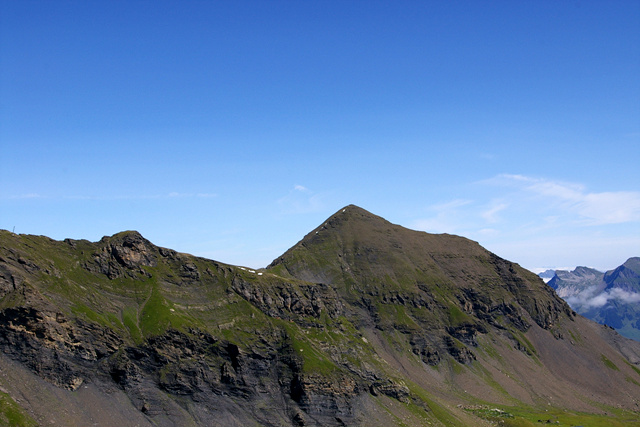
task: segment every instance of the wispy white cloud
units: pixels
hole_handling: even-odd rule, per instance
[[[471,200],[463,199],[455,199],[453,200],[429,206],[427,210],[433,214],[429,217],[415,220],[410,226],[415,229],[431,232],[442,233],[456,233],[460,231],[460,226],[465,223],[459,217],[466,214],[466,209],[461,209],[473,203]]]
[[[286,195],[277,200],[279,206],[282,213],[287,214],[304,214],[322,211],[325,207],[324,198],[323,194],[315,192],[297,183]]]
[[[536,178],[518,175],[503,174],[486,181],[486,182],[515,188],[524,194],[538,199],[540,203],[551,205],[565,214],[576,215],[575,220],[584,225],[592,225],[615,224],[640,221],[640,192],[629,191],[609,192],[590,192],[581,184],[557,181],[541,178]]]
[[[580,214],[589,219],[594,223],[610,224],[640,221],[640,192],[606,192],[602,193],[595,193],[585,194],[583,199],[578,203],[577,208]]]
[[[435,211],[439,213],[446,213],[456,209],[460,207],[468,205],[472,203],[472,201],[467,199],[455,199],[450,201],[438,204],[431,205],[428,209],[432,211]]]
[[[463,232],[468,233],[476,230],[477,233],[487,235],[495,235],[500,231],[492,227],[486,225],[499,223],[501,219],[499,213],[509,208],[509,203],[505,202],[500,199],[494,200],[486,204],[482,205],[469,199],[454,199],[454,200],[432,205],[427,208],[427,212],[431,212],[431,216],[415,220],[411,225],[414,228],[426,231],[442,233],[458,233]]]
[[[628,191],[616,191],[596,192],[579,183],[513,174],[502,174],[486,180],[470,184],[461,197],[432,204],[426,208],[424,216],[409,223],[409,227],[429,232],[459,234],[478,241],[490,250],[529,268],[551,265],[581,265],[590,264],[608,268],[617,265],[619,259],[635,255],[640,245],[640,192]]]
[[[493,202],[490,208],[487,209],[480,213],[481,217],[488,223],[495,223],[499,221],[498,213],[508,208],[509,204],[502,202]]]

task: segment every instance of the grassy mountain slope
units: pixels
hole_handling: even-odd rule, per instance
[[[429,234],[400,227],[355,206],[348,206],[338,212],[270,265],[268,270],[306,280],[331,284],[345,301],[348,318],[385,347],[387,360],[400,370],[417,379],[429,378],[424,384],[434,390],[433,370],[444,384],[453,385],[443,394],[460,392],[481,399],[491,396],[492,401],[508,404],[515,395],[517,401],[529,404],[552,403],[587,410],[595,392],[599,401],[617,405],[620,398],[633,408],[638,391],[631,389],[631,400],[626,396],[629,382],[624,378],[612,379],[601,360],[608,360],[610,346],[602,342],[600,329],[578,316],[534,274],[487,251],[474,242],[458,236]],[[628,342],[635,352],[632,358],[637,363],[637,345]],[[594,352],[591,346],[601,348],[604,352]],[[612,388],[622,392],[610,395]],[[421,362],[415,370],[416,358]]]
[[[0,387],[0,419],[11,425],[67,425],[356,426],[474,426],[502,420],[504,425],[532,425],[540,419],[587,425],[634,425],[640,393],[640,346],[576,315],[533,274],[490,253],[473,242],[461,237],[414,232],[392,224],[355,206],[347,206],[264,270],[253,271],[157,247],[135,232],[123,232],[96,242],[49,239],[0,231]]]

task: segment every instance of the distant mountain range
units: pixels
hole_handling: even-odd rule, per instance
[[[604,273],[588,267],[578,267],[572,271],[557,270],[552,278],[548,281],[548,285],[555,289],[558,295],[567,301],[572,308],[582,315],[599,323],[608,325],[615,329],[624,336],[640,341],[640,257],[633,257],[617,268]]]
[[[551,269],[547,269],[547,270],[538,274],[538,276],[542,278],[545,282],[546,283],[547,282],[555,276],[555,274],[556,270]]]
[[[352,204],[335,213],[267,267],[255,270],[188,255],[154,245],[135,231],[127,231],[93,242],[0,232],[0,426],[13,426],[272,427],[428,427],[572,425],[637,427],[640,414],[640,344],[579,315],[533,273],[481,247],[478,243],[459,236],[413,231],[391,223]],[[619,270],[606,276],[616,287],[603,292],[635,292],[631,271]]]

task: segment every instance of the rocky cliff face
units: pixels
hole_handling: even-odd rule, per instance
[[[579,294],[591,289],[595,292],[601,292],[603,289],[602,283],[605,274],[591,268],[578,266],[574,271],[557,270],[552,278],[548,281],[548,285],[554,289],[560,297],[565,299]]]
[[[250,425],[257,422],[263,425],[339,425],[338,418],[348,421],[358,415],[351,399],[369,386],[359,378],[337,372],[329,378],[305,372],[298,346],[297,324],[317,328],[321,317],[336,319],[344,308],[331,287],[283,279],[270,274],[261,278],[255,272],[198,259],[154,246],[134,231],[103,239],[96,244],[72,241],[58,242],[32,236],[22,237],[4,233],[0,287],[4,296],[0,320],[0,347],[5,355],[22,364],[55,386],[73,391],[88,383],[97,384],[106,391],[115,388],[123,390],[138,410],[158,425]]]
[[[406,230],[352,205],[337,213],[266,269],[255,271],[158,248],[135,232],[124,232],[95,242],[67,240],[63,242],[0,231],[0,351],[0,397],[26,420],[12,425],[121,425],[296,426],[483,425],[486,417],[473,409],[479,402],[513,403],[512,396],[532,410],[554,390],[554,406],[598,412],[601,405],[619,405],[632,411],[640,390],[640,347],[615,339],[576,316],[570,308],[531,273],[483,249],[474,242],[455,236],[437,236]],[[555,363],[557,355],[580,366],[608,375],[583,375],[579,382]],[[579,342],[598,343],[597,354]],[[616,366],[610,373],[603,359]],[[531,378],[543,378],[550,378],[545,384]],[[0,420],[11,418],[0,410]]]

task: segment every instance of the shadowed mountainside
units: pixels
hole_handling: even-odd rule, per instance
[[[613,416],[617,425],[635,425],[640,397],[640,345],[577,315],[535,275],[461,237],[417,232],[394,225],[356,206],[346,206],[262,271],[232,266],[154,246],[136,232],[124,232],[95,242],[51,239],[0,231],[0,376],[1,421],[8,425],[273,426],[476,426],[498,421],[520,425],[534,419],[603,420]]]

